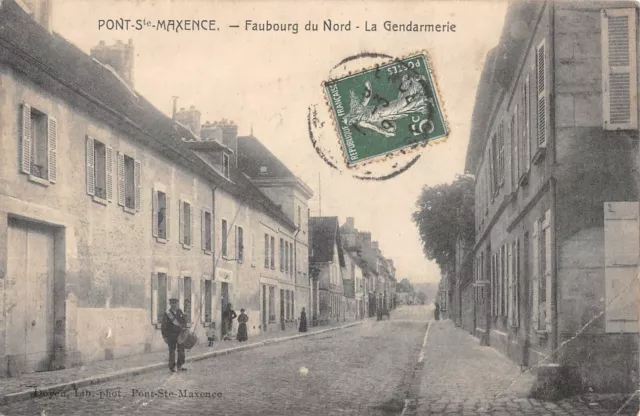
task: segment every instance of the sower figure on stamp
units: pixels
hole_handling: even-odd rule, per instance
[[[174,298],[170,299],[170,309],[165,312],[161,328],[161,332],[164,340],[167,344],[169,349],[169,368],[172,372],[176,372],[176,359],[175,355],[176,349],[178,350],[177,365],[177,369],[180,371],[187,371],[183,366],[185,362],[185,350],[184,345],[178,343],[178,338],[183,329],[187,327],[187,322],[186,317],[182,311],[178,308],[179,300]]]

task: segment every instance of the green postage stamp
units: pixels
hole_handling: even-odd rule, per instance
[[[448,130],[432,73],[426,54],[418,54],[325,82],[323,86],[330,106],[348,165],[352,165],[381,156],[386,156],[407,148],[414,148],[447,136]]]

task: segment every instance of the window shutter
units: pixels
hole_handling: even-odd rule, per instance
[[[605,268],[606,332],[639,332],[639,300],[640,286],[638,282],[638,254],[640,250],[639,221],[639,203],[635,202],[604,202],[605,230]]]
[[[110,146],[105,146],[106,160],[106,195],[107,201],[112,202],[113,196],[113,148]]]
[[[205,210],[201,208],[201,249],[206,252],[206,239],[205,214]]]
[[[184,313],[185,308],[184,301],[184,277],[179,275],[178,280],[178,295],[179,303]]]
[[[512,144],[513,148],[511,153],[512,155],[512,163],[516,165],[511,167],[512,175],[512,189],[518,188],[518,179],[521,173],[520,154],[519,150],[521,147],[520,142],[518,123],[519,111],[519,107],[516,103],[514,113],[512,117],[510,132],[512,139]]]
[[[95,154],[94,139],[87,135],[86,140],[86,186],[87,194],[91,195],[95,195]]]
[[[517,238],[514,244],[514,270],[513,299],[513,320],[512,325],[515,327],[519,327],[519,311],[520,307],[519,302],[519,296],[520,264],[520,248],[519,241]]]
[[[158,323],[158,282],[156,273],[151,273],[151,321],[154,325]]]
[[[158,211],[159,207],[157,190],[154,187],[152,190],[152,236],[154,237],[158,237]]]
[[[134,171],[135,193],[135,210],[140,212],[141,206],[141,195],[140,191],[141,185],[141,165],[140,161],[136,160],[134,162]]]
[[[637,129],[637,116],[636,41],[636,28],[635,9],[609,9],[601,11],[602,45],[603,125],[604,130],[631,129]]]
[[[546,147],[547,134],[548,128],[548,119],[547,114],[548,110],[547,106],[546,75],[546,64],[545,39],[538,46],[536,50],[536,67],[537,89],[538,115],[537,113],[537,131],[538,147],[542,148]]]
[[[47,117],[48,125],[47,129],[48,131],[48,180],[52,183],[56,183],[57,179],[57,120],[53,117],[49,116]]]
[[[124,154],[117,152],[117,173],[118,179],[117,177],[118,187],[118,205],[125,206],[125,179],[124,158]]]
[[[538,293],[539,289],[539,221],[537,220],[533,223],[532,243],[532,308],[531,312],[533,320],[533,326],[534,330],[538,330],[539,326],[538,320],[539,318],[538,308],[539,304],[538,298],[539,299]]]
[[[165,194],[166,201],[165,204],[165,225],[166,235],[165,239],[168,241],[170,238],[170,231],[171,227],[170,216],[170,209],[171,205],[170,198],[168,194]]]
[[[202,323],[205,323],[205,279],[201,279],[200,282],[200,318]],[[213,287],[213,283],[212,281],[212,285]]]
[[[507,271],[507,280],[506,303],[507,308],[506,312],[509,319],[513,320],[513,304],[512,300],[513,282],[513,253],[511,244],[507,244],[506,248],[507,254],[507,263],[506,267]]]
[[[189,231],[190,239],[189,244],[192,248],[193,247],[195,246],[194,241],[195,241],[194,230],[194,215],[195,211],[193,207],[193,205],[189,204],[189,214],[190,212],[189,219]]]
[[[31,160],[31,106],[26,103],[22,105],[22,114],[21,119],[22,123],[21,128],[21,170],[23,173],[30,174]]]
[[[178,200],[179,210],[179,243],[184,243],[184,220],[183,203],[181,199]]]

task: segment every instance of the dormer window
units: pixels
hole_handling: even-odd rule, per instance
[[[260,174],[262,175],[266,175],[268,171],[268,170],[267,166],[260,166]]]
[[[229,155],[223,153],[222,160],[222,171],[223,175],[227,178],[229,178]]]

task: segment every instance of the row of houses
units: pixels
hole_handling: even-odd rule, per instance
[[[523,1],[510,4],[499,45],[487,54],[476,97],[465,169],[476,177],[475,194],[476,233],[474,242],[459,242],[456,268],[443,272],[440,290],[450,317],[477,337],[524,366],[535,370],[540,386],[555,386],[555,395],[586,391],[605,392],[636,391],[638,384],[638,347],[640,287],[638,283],[639,221],[638,50],[638,5],[632,1],[569,2],[559,1]]]
[[[3,1],[0,21],[0,223],[0,374],[13,376],[29,372],[66,368],[93,361],[165,349],[159,327],[170,298],[178,298],[194,332],[202,339],[211,326],[220,333],[222,311],[228,303],[247,311],[249,334],[297,329],[301,310],[318,311],[317,278],[309,274],[309,201],[314,192],[253,136],[238,137],[236,124],[226,120],[202,124],[197,108],[174,110],[173,117],[164,115],[134,90],[134,49],[131,42],[108,45],[101,42],[88,55],[50,30],[51,0]]]
[[[313,309],[313,321],[322,324],[339,321],[371,317],[395,307],[396,285],[395,268],[392,260],[384,257],[377,241],[372,241],[371,233],[355,229],[355,219],[349,216],[341,226],[337,217],[311,217],[309,225],[311,235],[310,244],[310,273],[317,285],[311,290],[319,295]]]

